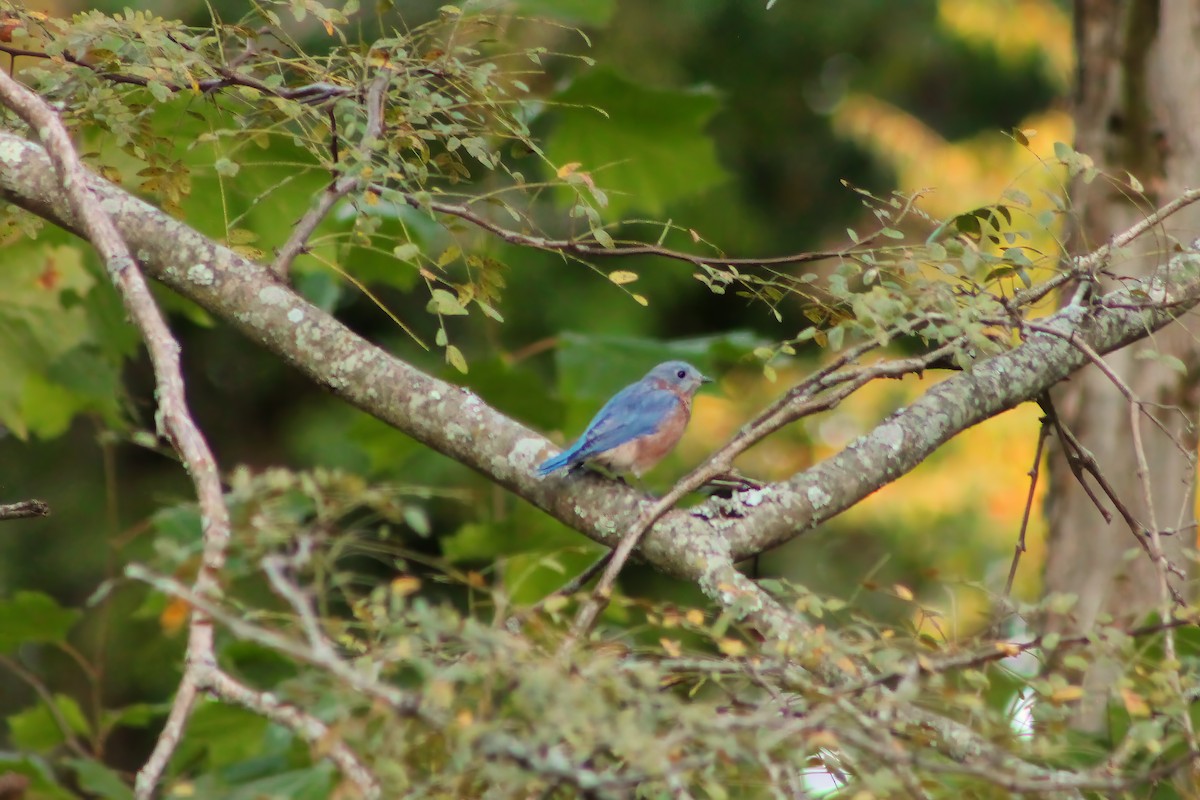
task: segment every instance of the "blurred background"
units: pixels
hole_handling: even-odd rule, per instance
[[[1048,0],[843,0],[837,3],[729,0],[523,0],[521,13],[556,25],[514,19],[500,37],[550,52],[526,79],[544,104],[531,113],[531,126],[555,164],[579,163],[611,199],[606,220],[625,220],[620,236],[655,241],[668,220],[736,256],[766,256],[837,247],[877,226],[856,187],[879,195],[930,188],[918,205],[938,220],[998,200],[1007,189],[1061,188],[1061,177],[1037,158],[1072,135],[1064,103],[1072,68],[1068,3]],[[778,320],[762,302],[711,292],[685,263],[645,258],[603,264],[638,274],[637,283],[622,287],[582,264],[501,244],[469,231],[429,231],[423,245],[439,249],[453,245],[503,264],[495,306],[504,323],[478,315],[450,320],[447,333],[470,365],[466,376],[446,365],[440,349],[423,350],[372,301],[315,257],[298,261],[300,287],[361,333],[419,367],[470,386],[489,403],[561,443],[576,435],[608,396],[664,357],[683,356],[719,380],[697,399],[691,428],[678,450],[647,478],[661,492],[822,357],[817,346],[771,363],[777,380],[768,380],[753,348],[793,338],[808,324],[799,301],[783,300]],[[223,468],[334,467],[401,486],[409,500],[405,525],[389,530],[386,546],[494,574],[519,601],[539,598],[596,556],[598,548],[474,474],[326,395],[279,361],[164,292],[184,353],[190,401]],[[1036,408],[1019,408],[958,437],[913,472],[834,521],[747,566],[761,576],[781,576],[836,597],[855,598],[877,614],[940,627],[948,637],[981,625],[988,594],[1002,589],[1024,506],[1038,429]],[[179,521],[155,510],[190,499],[190,483],[174,461],[130,442],[137,429],[153,429],[152,381],[141,355],[102,388],[116,398],[118,414],[46,408],[27,432],[0,437],[0,500],[41,497],[54,511],[44,520],[5,523],[0,535],[0,596],[31,588],[78,607],[126,562],[151,557],[152,533]],[[184,639],[177,611],[150,602],[140,587],[118,585],[76,631],[77,648],[102,664],[106,705],[162,700],[174,687]],[[264,194],[280,178],[266,168],[224,181],[212,170],[198,174],[181,206],[186,220],[207,233],[224,236],[234,215],[266,254],[281,243],[321,183],[319,174]],[[739,467],[766,481],[783,478],[839,449],[939,378],[934,375],[870,386],[834,411],[795,424],[743,456]],[[332,237],[328,258],[370,286],[380,302],[428,343],[437,330],[419,274],[339,248]],[[625,592],[683,603],[701,602],[693,589],[634,567],[622,579]],[[229,21],[247,12],[240,1],[156,3],[155,13],[207,25],[210,11]],[[1043,528],[1037,505],[1016,586],[1023,597],[1036,596]],[[561,198],[548,191],[537,199],[538,220],[551,232],[575,233]],[[398,3],[381,19],[410,27],[437,16],[440,3]],[[34,3],[51,15],[122,11],[122,0]],[[64,690],[84,681],[68,657],[48,651],[44,668]],[[328,44],[319,22],[293,32],[314,53]],[[26,689],[0,689],[0,714],[27,704]],[[57,248],[70,240],[52,235],[21,247]],[[362,37],[375,36],[376,19],[363,14]],[[363,568],[386,580],[386,560]],[[917,611],[908,594],[942,618]],[[1024,129],[1028,148],[1008,135]]]

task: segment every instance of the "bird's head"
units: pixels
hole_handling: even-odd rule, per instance
[[[653,368],[648,374],[647,378],[659,381],[667,388],[686,396],[690,396],[698,390],[702,384],[712,382],[712,379],[705,376],[694,366],[686,362],[676,360],[662,363]]]

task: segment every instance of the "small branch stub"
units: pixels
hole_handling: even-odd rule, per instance
[[[44,517],[50,515],[50,508],[45,502],[37,499],[30,499],[14,503],[0,505],[0,521],[38,517]]]

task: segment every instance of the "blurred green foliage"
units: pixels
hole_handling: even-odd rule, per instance
[[[649,483],[660,489],[778,393],[763,368],[784,378],[812,366],[823,351],[892,328],[935,343],[966,334],[979,349],[996,299],[978,286],[1015,288],[1037,274],[1019,233],[1055,225],[1018,196],[954,209],[944,221],[892,194],[893,168],[833,123],[847,95],[875,96],[950,139],[1012,127],[1053,104],[1060,88],[1035,54],[1007,60],[939,24],[939,3],[806,3],[533,1],[477,19],[474,6],[265,3],[256,14],[234,1],[177,5],[189,28],[102,1],[68,22],[65,9],[28,27],[21,42],[92,66],[19,57],[16,74],[60,104],[94,167],[247,255],[269,260],[336,170],[378,170],[388,186],[350,196],[317,229],[293,276],[304,296],[415,365],[467,385],[493,406],[562,442],[575,435],[610,394],[664,358],[686,358],[722,382],[698,400],[693,431]],[[317,559],[300,574],[349,653],[425,698],[439,717],[404,720],[254,642],[225,635],[220,655],[239,677],[339,721],[339,734],[374,753],[390,787],[415,795],[461,797],[522,780],[515,757],[474,760],[484,735],[508,733],[542,756],[566,738],[594,771],[622,764],[644,779],[644,796],[665,796],[679,778],[714,796],[748,796],[770,776],[766,756],[797,771],[837,772],[823,728],[799,721],[778,740],[753,715],[725,717],[728,695],[762,701],[775,687],[796,688],[785,657],[755,651],[755,635],[701,609],[696,589],[632,568],[599,640],[567,668],[548,658],[569,615],[562,604],[534,616],[523,639],[489,622],[550,592],[593,559],[599,549],[464,468],[324,395],[189,303],[161,292],[183,346],[190,402],[228,477],[237,531],[229,578],[231,609],[258,625],[291,624],[259,573],[260,558],[312,536]],[[153,381],[95,255],[64,234],[12,213],[2,236],[10,264],[0,277],[0,482],[5,498],[43,497],[55,510],[51,519],[7,524],[0,542],[0,652],[29,677],[0,699],[11,756],[2,767],[30,776],[40,797],[70,796],[61,784],[116,798],[152,743],[181,662],[186,605],[120,577],[131,561],[186,580],[197,567],[199,522],[183,470],[153,442]],[[983,606],[1010,549],[1012,515],[980,510],[965,453],[949,448],[930,463],[945,476],[917,514],[891,510],[850,515],[762,560],[774,593],[843,632],[817,644],[885,669],[915,655],[954,653],[979,618],[947,607],[970,594]],[[178,790],[200,797],[328,797],[339,774],[288,732],[240,709],[202,704],[174,763]],[[472,225],[427,213],[431,203],[458,203],[525,236],[571,237],[602,246],[634,239],[704,254],[768,255],[835,246],[884,230],[860,261],[751,273],[646,256],[584,259],[505,243]],[[1011,704],[1025,682],[1007,666],[987,663],[901,685],[1012,745]],[[919,391],[911,385],[813,423],[793,426],[745,457],[747,469],[777,479],[817,458]],[[367,117],[349,95],[387,57],[410,76],[384,144],[367,155],[355,150]],[[252,40],[256,78],[274,88],[319,83],[324,98],[271,96],[246,85],[196,92]],[[1048,701],[1039,725],[1060,731],[1071,688],[1059,674],[1031,687]],[[1048,738],[1047,765],[1099,760],[1107,744]],[[1139,653],[1152,668],[1125,688],[1144,703],[1158,698],[1153,653]],[[862,786],[886,795],[900,772],[858,770]],[[753,653],[769,686],[720,666]],[[106,70],[146,79],[145,87],[113,85]],[[1160,739],[1146,733],[1135,755],[1149,762]],[[888,701],[884,685],[858,692],[865,704]],[[903,323],[939,312],[947,318],[912,331]],[[1140,645],[1125,639],[1111,645],[1125,658]],[[1017,224],[997,209],[1028,209]]]

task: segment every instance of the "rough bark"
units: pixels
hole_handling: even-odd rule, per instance
[[[1122,181],[1129,172],[1145,187],[1146,199],[1105,177],[1071,187],[1078,223],[1070,241],[1075,253],[1086,252],[1147,214],[1157,203],[1200,179],[1200,31],[1200,3],[1195,0],[1077,0],[1075,22],[1078,68],[1075,102],[1076,149],[1092,157],[1101,172]],[[1144,447],[1153,490],[1148,504],[1136,468],[1136,454],[1128,402],[1110,379],[1094,366],[1087,367],[1052,393],[1061,417],[1094,456],[1118,495],[1143,525],[1176,532],[1164,540],[1164,552],[1174,564],[1186,568],[1182,554],[1195,543],[1194,506],[1196,427],[1197,328],[1193,315],[1181,313],[1181,321],[1153,338],[1146,348],[1128,348],[1105,358],[1112,369],[1165,424],[1170,436],[1142,420]],[[1049,462],[1050,488],[1047,497],[1049,540],[1044,590],[1078,595],[1078,602],[1070,615],[1054,622],[1059,630],[1083,633],[1105,615],[1127,623],[1160,606],[1159,575],[1147,557],[1123,558],[1134,543],[1120,520],[1108,525],[1072,475],[1060,449],[1053,448]],[[1189,208],[1151,236],[1143,238],[1111,265],[1113,275],[1099,277],[1097,291],[1108,291],[1123,278],[1146,276],[1169,258],[1177,242],[1186,244],[1200,232],[1200,213]],[[1084,679],[1088,697],[1076,721],[1083,729],[1101,728],[1116,665],[1099,665]],[[1186,375],[1155,359],[1139,358],[1139,351],[1149,348],[1187,364]]]

